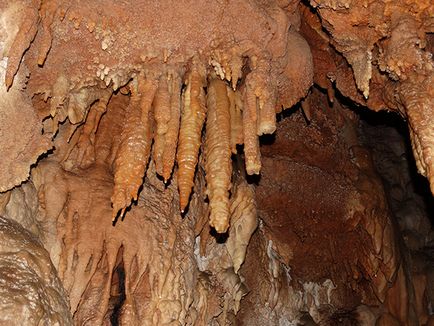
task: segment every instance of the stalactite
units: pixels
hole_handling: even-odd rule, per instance
[[[415,157],[415,162],[418,172],[426,177],[427,173],[426,172],[426,165],[423,159],[422,153],[423,153],[420,141],[416,135],[415,134],[414,130],[410,126],[409,131],[409,132],[411,144],[413,150],[413,154]]]
[[[8,55],[8,62],[5,77],[5,84],[8,90],[10,88],[13,82],[14,77],[18,70],[23,56],[25,52],[29,47],[35,36],[38,30],[39,20],[39,16],[37,10],[28,8],[23,10],[22,16],[24,20],[19,28],[18,32],[10,49]]]
[[[149,156],[152,139],[152,128],[150,118],[150,112],[151,106],[157,86],[155,81],[140,74],[132,83],[131,88],[131,97],[125,124],[122,132],[120,145],[116,157],[114,167],[114,186],[113,195],[111,199],[113,207],[113,221],[121,209],[121,216],[123,216],[126,208],[130,205],[132,200],[137,200],[138,191],[142,183]]]
[[[256,96],[254,92],[248,84],[243,89],[244,94],[243,97],[244,101],[243,112],[243,128],[244,148],[246,167],[246,172],[250,175],[255,174],[259,174],[261,166],[261,162],[259,144],[259,140],[257,134],[257,122],[258,116],[257,101]]]
[[[178,142],[179,129],[180,123],[181,90],[182,82],[180,77],[177,73],[173,72],[170,75],[169,86],[168,88],[170,96],[170,119],[167,126],[167,131],[165,135],[165,142],[163,154],[163,178],[166,183],[170,178],[173,168],[176,154],[176,150]]]
[[[260,136],[264,134],[272,134],[276,128],[276,93],[274,83],[270,76],[270,69],[269,62],[263,59],[259,60],[254,55],[251,59],[251,63],[253,71],[248,75],[248,82],[250,85],[257,98],[258,113],[257,120],[257,135]]]
[[[305,100],[301,101],[301,106],[305,117],[308,122],[310,122],[312,118],[312,112],[310,102],[308,99],[303,99]]]
[[[238,81],[242,76],[242,72],[243,62],[241,57],[236,55],[232,57],[230,64],[231,70],[231,83],[232,89],[235,91],[237,89],[237,85]]]
[[[58,1],[52,0],[50,1],[43,1],[41,7],[40,12],[43,16],[41,18],[42,32],[42,36],[39,47],[38,59],[37,61],[38,65],[42,66],[47,58],[48,53],[51,48],[52,42],[52,26],[55,16],[57,8]]]
[[[231,176],[232,172],[230,140],[231,134],[230,114],[229,110],[230,104],[226,89],[226,83],[219,79],[211,77],[208,87],[207,102],[208,114],[207,112],[206,132],[205,155],[206,159],[205,166],[207,186],[207,190],[210,206],[210,225],[215,228],[218,233],[225,233],[229,225],[229,192],[231,185]]]
[[[259,112],[258,135],[271,134],[276,130],[276,113],[275,109],[276,105],[276,95],[274,90],[269,88],[264,88],[260,96],[258,98]]]
[[[240,92],[232,90],[228,85],[227,88],[227,92],[230,103],[230,114],[231,136],[230,146],[233,154],[237,154],[237,150],[236,146],[243,144],[243,135],[242,112],[242,101]]]
[[[163,74],[160,78],[158,88],[156,92],[153,104],[154,110],[154,116],[156,124],[156,131],[154,137],[153,159],[155,164],[156,171],[159,175],[163,175],[163,160],[164,150],[166,142],[165,140],[168,129],[168,124],[170,120],[171,116],[170,100],[170,94],[168,88],[168,78],[167,74]]]
[[[434,112],[433,107],[434,100],[432,94],[433,96],[432,86],[429,92],[424,90],[429,88],[427,85],[424,89],[420,84],[416,84],[414,85],[409,84],[402,87],[401,93],[405,101],[409,124],[411,142],[416,163],[419,173],[420,173],[427,178],[430,184],[431,191],[434,195],[434,139],[434,129],[432,125],[431,118]],[[431,85],[434,77],[430,77],[428,82],[425,81],[426,84]]]
[[[240,48],[236,46],[236,47],[229,49],[217,49],[212,52],[211,58],[209,62],[213,67],[216,74],[223,80],[227,80],[230,84],[234,92],[237,88],[238,81],[242,78],[243,59]]]
[[[180,205],[181,211],[184,211],[188,203],[192,187],[194,183],[194,175],[201,143],[201,133],[206,113],[204,88],[205,84],[205,74],[202,67],[194,64],[188,75],[184,97],[184,102],[181,120],[181,126],[179,134],[179,141],[177,157],[178,169],[178,185],[180,197]]]
[[[91,108],[87,116],[86,121],[79,133],[75,133],[69,145],[69,148],[64,157],[62,164],[67,171],[77,167],[86,168],[90,166],[95,160],[95,137],[100,121],[106,110],[109,102],[112,95],[112,91],[107,91],[102,96]]]

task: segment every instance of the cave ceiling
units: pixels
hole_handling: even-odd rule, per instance
[[[434,258],[421,258],[422,247],[434,248],[434,233],[429,219],[434,183],[434,4],[429,0],[298,0],[168,1],[0,0],[0,325],[434,325]],[[361,111],[395,121],[405,132],[400,139],[392,129],[366,126]],[[406,172],[413,169],[423,177],[424,197],[419,189],[408,190],[413,179]]]

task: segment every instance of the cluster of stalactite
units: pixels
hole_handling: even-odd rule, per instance
[[[305,97],[313,81],[326,90],[332,103],[336,88],[346,97],[373,110],[391,109],[407,118],[418,170],[429,179],[434,193],[434,156],[433,99],[432,24],[426,23],[434,8],[426,1],[416,1],[409,13],[407,1],[339,2],[326,0],[296,1],[140,1],[135,3],[106,1],[0,0],[0,81],[0,147],[5,148],[0,166],[0,192],[8,191],[28,178],[30,165],[54,145],[55,150],[33,170],[30,180],[35,186],[33,215],[48,219],[40,228],[57,242],[46,242],[70,298],[76,321],[107,320],[106,312],[114,310],[112,297],[121,297],[111,285],[119,282],[116,270],[124,270],[126,298],[119,319],[130,326],[149,317],[149,324],[184,323],[186,310],[198,311],[204,325],[207,315],[225,319],[228,310],[238,313],[240,300],[246,293],[241,269],[251,236],[258,226],[254,189],[233,174],[232,155],[241,153],[246,174],[260,174],[259,136],[275,132],[276,111],[294,105]],[[414,319],[409,308],[407,276],[397,248],[380,186],[376,182],[368,158],[345,121],[352,119],[337,112],[338,102],[328,113],[336,119],[336,125],[317,124],[323,107],[315,104],[312,94],[300,104],[311,125],[308,136],[297,144],[292,140],[305,129],[288,128],[289,153],[283,144],[272,158],[264,152],[262,186],[267,185],[266,173],[292,172],[267,181],[280,189],[273,194],[259,188],[260,232],[272,234],[284,229],[281,236],[252,240],[254,283],[265,297],[250,305],[264,317],[297,306],[287,323],[292,323],[306,310],[317,320],[322,319],[310,306],[340,306],[329,297],[332,291],[341,297],[340,285],[349,279],[352,290],[362,296],[364,305],[379,305],[363,293],[372,293],[383,305],[378,325],[392,325],[392,319],[403,321]],[[329,240],[332,264],[337,267],[335,252],[347,266],[345,272],[322,270],[321,283],[314,284],[316,271],[326,260],[321,240],[309,240],[315,232],[321,234],[325,232],[353,251],[337,250],[336,242]],[[232,299],[208,304],[225,308],[221,314],[208,310],[207,293],[215,297],[213,273]],[[204,227],[209,210],[209,223],[219,234],[228,231],[226,259],[215,242],[209,246],[210,231]],[[113,229],[107,216],[122,217],[134,201],[138,201],[127,222]],[[12,196],[19,207],[27,204],[23,197],[27,187],[0,198],[0,204]],[[318,173],[310,174],[277,161],[280,156]],[[190,209],[185,219],[178,219],[177,198],[172,198],[172,190],[178,186],[180,212]],[[152,287],[155,316],[148,311],[146,290]],[[102,117],[113,111],[109,125],[98,130]],[[303,286],[304,291],[291,294],[290,282]],[[281,197],[298,189],[298,201]],[[307,270],[306,264],[319,256],[318,265]],[[333,145],[338,137],[348,138],[341,147]],[[338,172],[331,168],[339,161],[346,166]],[[324,196],[321,187],[337,181]],[[307,274],[303,284],[292,276]],[[265,200],[274,204],[266,215]],[[154,174],[154,170],[167,186],[166,190]],[[196,278],[199,292],[192,295]],[[371,284],[372,290],[365,290],[365,282]],[[423,274],[418,288],[424,289]],[[343,223],[342,216],[354,216]],[[323,206],[312,210],[315,202]],[[271,283],[270,291],[262,285]],[[57,230],[48,225],[58,223]]]
[[[166,184],[171,177],[175,164],[176,156],[177,168],[176,175],[182,213],[186,210],[194,183],[195,172],[202,144],[204,157],[207,187],[210,209],[210,225],[220,233],[226,232],[229,226],[232,166],[231,155],[237,153],[237,145],[244,144],[245,168],[248,174],[259,174],[261,165],[258,136],[274,132],[276,120],[275,106],[276,102],[272,85],[265,85],[265,72],[254,68],[244,77],[238,75],[224,74],[217,69],[205,65],[193,59],[183,77],[175,70],[158,73],[146,71],[136,74],[127,86],[130,96],[129,110],[122,132],[114,166],[113,219],[123,215],[127,207],[136,200],[151,155],[157,172],[163,179]],[[245,64],[257,65],[250,61]]]
[[[181,213],[187,210],[195,181],[195,172],[202,152],[207,185],[206,194],[209,200],[210,225],[220,233],[228,231],[232,180],[232,155],[243,149],[246,173],[250,175],[260,173],[261,163],[258,136],[274,133],[276,126],[276,113],[284,107],[290,107],[306,94],[312,83],[312,61],[307,43],[294,31],[287,36],[290,18],[279,4],[273,2],[265,6],[255,2],[236,2],[229,4],[233,13],[244,8],[257,24],[244,23],[242,28],[231,28],[228,34],[226,25],[218,26],[219,34],[208,25],[200,42],[188,33],[179,31],[176,21],[167,21],[168,36],[178,32],[184,36],[185,47],[179,48],[179,41],[169,37],[162,49],[149,28],[134,26],[133,13],[126,15],[133,30],[141,31],[137,35],[111,19],[111,13],[129,6],[120,3],[118,9],[105,9],[99,17],[88,15],[94,2],[86,9],[78,3],[43,1],[16,10],[5,2],[0,2],[0,9],[5,8],[5,19],[14,25],[13,33],[5,33],[4,70],[1,75],[5,92],[15,92],[20,79],[26,80],[26,90],[21,96],[26,96],[30,106],[38,101],[44,102],[38,116],[43,122],[43,130],[48,142],[55,140],[60,125],[67,120],[71,125],[68,148],[63,156],[62,167],[68,171],[89,168],[95,161],[94,142],[99,123],[113,94],[118,92],[129,97],[129,106],[121,133],[116,136],[113,166],[114,188],[111,199],[113,210],[112,219],[122,218],[130,205],[136,201],[150,161],[165,184],[172,180],[178,185]],[[210,3],[204,1],[199,3],[204,20],[219,20],[216,10],[224,6],[218,1]],[[153,3],[138,3],[142,11],[164,10],[164,16],[173,11],[186,10],[187,5],[163,3],[168,7],[154,8]],[[80,49],[76,60],[66,63],[63,51],[57,52],[63,46],[74,51]],[[130,56],[125,57],[123,39],[128,39]],[[17,185],[28,175],[25,170],[12,184]],[[136,23],[143,24],[141,16]],[[298,46],[287,47],[291,42]]]

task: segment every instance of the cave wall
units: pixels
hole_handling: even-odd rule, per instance
[[[407,268],[398,248],[397,238],[381,181],[375,170],[369,150],[361,145],[357,135],[357,116],[351,110],[345,109],[337,102],[332,105],[327,104],[327,96],[316,91],[308,99],[312,108],[316,108],[309,125],[300,111],[281,121],[273,143],[262,147],[264,167],[257,190],[258,214],[262,223],[256,238],[252,243],[246,261],[247,284],[259,282],[258,278],[265,279],[271,284],[269,292],[263,289],[246,297],[246,312],[241,309],[241,317],[250,318],[251,323],[258,318],[275,314],[274,324],[278,324],[279,318],[294,320],[294,316],[307,320],[311,318],[320,325],[373,325],[377,319],[379,324],[417,324],[413,287],[406,279],[404,273]],[[275,301],[269,312],[262,311],[265,303],[273,297]],[[267,277],[256,275],[261,267],[270,273]],[[256,257],[261,255],[261,249],[265,258],[259,262]],[[293,316],[287,307],[296,307]],[[266,260],[274,260],[273,264],[265,264]],[[379,310],[379,302],[384,303]]]
[[[359,116],[350,107],[395,111],[406,120],[417,169],[433,185],[431,111],[433,107],[432,66],[433,5],[426,1],[309,1],[206,1],[150,2],[74,1],[16,1],[0,1],[0,140],[3,157],[0,163],[0,213],[2,218],[38,243],[25,251],[37,250],[48,270],[11,281],[17,285],[35,279],[45,303],[17,323],[38,324],[32,320],[56,318],[58,324],[97,325],[222,325],[226,324],[265,325],[317,324],[322,325],[421,325],[433,323],[429,308],[429,270],[413,272],[411,256],[401,242],[401,230],[370,155],[358,135]],[[16,317],[20,306],[11,299],[0,306],[5,318]],[[0,264],[22,259],[4,249]],[[25,264],[11,274],[27,275]],[[8,287],[1,287],[6,299],[13,298]]]

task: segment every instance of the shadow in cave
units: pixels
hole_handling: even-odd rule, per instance
[[[215,238],[215,240],[218,244],[222,244],[226,243],[227,240],[229,236],[229,230],[224,233],[218,233],[215,229],[211,227],[209,232],[211,236]]]
[[[110,317],[110,321],[113,326],[121,325],[119,319],[122,307],[126,298],[125,287],[125,272],[124,263],[122,258],[123,248],[121,248],[118,253],[117,262],[116,266],[113,272],[112,279],[111,288],[110,293],[109,306],[107,313]]]
[[[271,145],[275,142],[276,138],[276,134],[274,133],[272,134],[266,134],[261,136],[260,139],[260,144],[263,145]]]
[[[434,198],[431,192],[428,180],[417,172],[417,168],[411,144],[407,122],[398,113],[385,111],[375,112],[361,106],[355,105],[337,94],[341,103],[356,113],[359,118],[358,134],[359,142],[370,151],[374,167],[381,179],[385,195],[391,214],[391,220],[396,237],[406,281],[408,301],[417,306],[417,297],[426,299],[425,306],[431,306],[434,299],[434,292],[432,287],[434,276],[433,270],[434,264]],[[423,290],[417,287],[417,281],[426,278],[427,288]]]
[[[53,146],[53,148],[48,150],[44,153],[43,153],[37,158],[36,162],[30,165],[30,170],[31,172],[38,166],[39,162],[40,162],[51,155],[54,151],[55,149]]]
[[[396,201],[400,199],[398,195],[394,194],[395,190],[392,182],[401,183],[396,178],[403,177],[407,178],[409,182],[405,185],[408,191],[412,192],[423,202],[423,207],[421,207],[429,220],[432,228],[434,224],[434,198],[431,193],[428,181],[426,178],[418,173],[412,150],[407,123],[396,113],[387,111],[375,112],[368,110],[357,110],[360,117],[360,137],[363,143],[371,150],[376,168],[382,179],[389,201]],[[400,171],[394,174],[386,169],[395,167],[397,168],[401,167]],[[388,152],[396,157],[387,157]],[[402,167],[407,167],[404,171]],[[391,209],[394,210],[394,204]],[[395,180],[391,180],[394,176]],[[401,149],[400,153],[397,151]],[[407,174],[405,177],[403,173]]]

